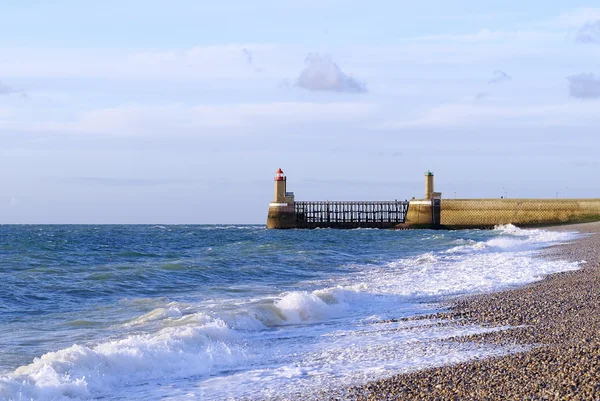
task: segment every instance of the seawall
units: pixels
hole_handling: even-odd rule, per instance
[[[360,227],[410,229],[424,228],[443,229],[492,228],[497,225],[512,224],[523,227],[556,225],[600,221],[600,199],[435,199],[416,200],[412,199],[409,203],[403,223],[387,223],[374,217],[365,221],[352,220],[328,219],[315,223],[308,222],[297,213],[293,204],[272,202],[269,206],[266,228],[286,229],[326,227],[331,228],[355,228]]]
[[[492,228],[497,225],[512,224],[519,226],[542,226],[588,222],[600,220],[600,199],[441,199],[440,228],[454,229],[469,228]]]

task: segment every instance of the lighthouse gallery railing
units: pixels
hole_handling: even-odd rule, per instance
[[[376,228],[388,228],[405,221],[409,203],[408,201],[296,201],[294,204],[295,220],[299,227],[316,228],[320,227],[343,228],[357,228],[361,227]]]

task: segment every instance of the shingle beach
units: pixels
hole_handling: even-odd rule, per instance
[[[460,341],[531,345],[528,351],[400,375],[346,390],[341,396],[333,396],[329,399],[376,400],[600,400],[600,234],[600,223],[583,224],[546,228],[552,230],[578,231],[590,235],[570,243],[552,247],[545,251],[544,257],[566,259],[572,261],[586,261],[580,270],[555,274],[533,284],[502,292],[467,297],[454,301],[447,312],[437,317],[487,326],[520,326],[514,329],[454,339]]]

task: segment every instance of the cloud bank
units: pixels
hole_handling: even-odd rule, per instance
[[[478,102],[452,103],[445,104],[428,109],[414,117],[406,116],[400,120],[385,121],[379,125],[379,129],[386,129],[424,128],[461,129],[477,127],[523,127],[528,129],[536,127],[594,127],[600,123],[600,115],[597,111],[597,106],[595,102],[587,102],[583,104],[571,101],[560,103],[525,104]]]
[[[329,58],[316,54],[309,54],[304,61],[306,65],[297,80],[295,85],[299,87],[312,91],[323,91],[353,93],[363,93],[367,92],[366,85],[353,77],[343,72],[338,65]]]
[[[582,73],[577,75],[571,76],[567,78],[569,82],[569,91],[571,96],[577,98],[589,99],[590,98],[600,98],[600,77],[596,78],[593,73]]]
[[[20,126],[15,128],[64,133],[84,133],[132,136],[130,135],[152,136],[175,135],[210,136],[226,134],[244,133],[251,129],[266,131],[271,127],[291,126],[295,124],[332,124],[355,123],[366,120],[376,112],[377,108],[373,104],[353,102],[321,103],[297,102],[277,102],[279,103],[208,105],[186,106],[179,105],[163,106],[128,106],[91,110],[83,113],[74,120],[66,122],[48,121],[31,125]]]
[[[576,42],[583,43],[591,43],[600,44],[600,20],[586,23],[578,32],[576,36]]]

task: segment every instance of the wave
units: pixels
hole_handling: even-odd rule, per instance
[[[205,323],[192,326],[165,328],[154,334],[133,335],[121,340],[108,341],[92,347],[77,345],[55,352],[50,352],[36,359],[29,365],[20,367],[6,377],[0,378],[0,399],[29,399],[42,400],[85,399],[105,396],[124,384],[154,380],[167,376],[173,378],[210,374],[224,367],[228,368],[245,359],[243,345],[236,343],[237,333],[229,328],[222,320],[207,318]]]
[[[492,231],[496,236],[482,241],[477,241],[470,239],[460,239],[454,242],[462,244],[449,249],[445,252],[447,253],[497,252],[518,251],[531,251],[540,249],[549,245],[568,242],[579,238],[581,234],[574,232],[569,232],[547,231],[540,229],[521,229],[511,224],[494,227]]]
[[[172,302],[165,308],[157,308],[125,324],[126,327],[144,328],[159,321],[163,327],[154,333],[138,334],[101,343],[95,346],[74,345],[62,350],[45,354],[10,374],[0,378],[0,399],[12,399],[18,396],[25,399],[46,400],[86,399],[106,396],[127,383],[140,383],[156,380],[166,376],[173,380],[186,377],[213,375],[223,370],[227,370],[252,358],[247,349],[247,333],[260,332],[270,327],[321,322],[340,316],[349,308],[344,300],[346,290],[333,288],[309,292],[302,291],[285,293],[279,299],[254,302],[231,313],[223,312],[219,318],[200,312],[184,314],[177,304]]]

